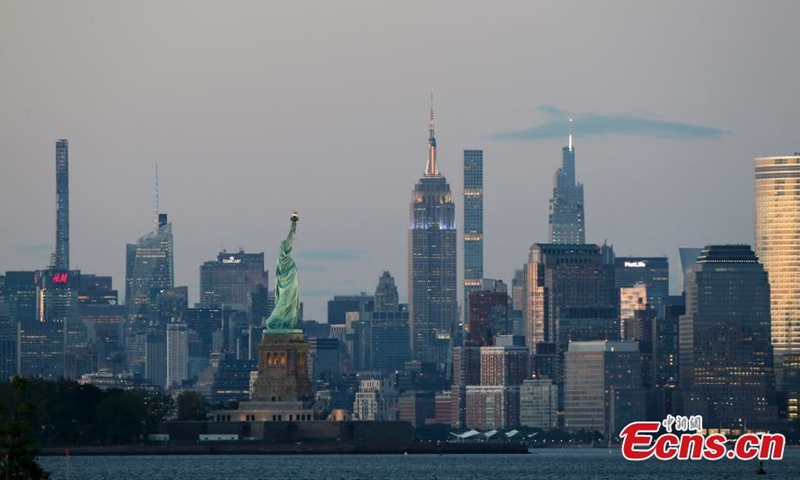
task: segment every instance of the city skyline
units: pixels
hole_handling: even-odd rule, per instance
[[[203,4],[191,11],[168,5],[157,19],[145,9],[79,3],[68,6],[0,6],[0,42],[8,73],[0,87],[0,160],[4,170],[0,190],[20,205],[0,213],[0,271],[43,269],[54,249],[53,142],[61,137],[70,140],[70,268],[114,276],[116,288],[122,290],[125,244],[140,236],[151,224],[150,192],[153,165],[159,163],[162,207],[175,222],[175,285],[189,285],[191,304],[199,301],[199,266],[222,249],[264,251],[271,271],[281,235],[279,226],[291,208],[302,212],[305,226],[296,247],[307,318],[324,319],[325,302],[335,294],[371,292],[380,273],[388,269],[398,280],[401,302],[408,298],[404,258],[408,185],[418,177],[425,154],[421,143],[428,89],[436,89],[440,167],[450,175],[454,199],[460,199],[458,168],[463,149],[485,151],[485,277],[509,280],[533,243],[547,241],[548,198],[571,116],[580,148],[580,179],[586,186],[586,242],[613,244],[618,256],[669,256],[675,292],[679,246],[754,242],[753,157],[795,153],[798,99],[790,94],[797,66],[787,62],[800,35],[790,22],[799,7],[790,3],[769,6],[711,4],[627,5],[624,17],[608,6],[585,4],[564,37],[560,21],[574,6],[527,6],[509,10],[481,4],[394,6],[386,13],[357,1],[310,11],[291,5],[277,11],[255,6],[235,10]],[[486,22],[505,26],[473,39],[465,26],[480,27]],[[304,38],[288,55],[281,52],[282,38]],[[185,35],[175,37],[171,22],[184,18]],[[131,25],[141,25],[154,33],[144,40]],[[220,34],[202,28],[213,18]],[[391,27],[399,16],[407,27]],[[750,32],[769,29],[769,38]]]

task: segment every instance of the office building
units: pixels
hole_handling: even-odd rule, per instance
[[[685,293],[688,283],[688,275],[694,266],[698,257],[699,257],[703,248],[691,247],[679,247],[679,253],[681,264],[682,275],[681,282],[681,292]]]
[[[185,321],[188,315],[188,286],[180,286],[162,290],[155,299],[156,306],[153,320],[159,324],[163,325],[178,320]]]
[[[17,374],[17,333],[18,325],[12,321],[9,307],[2,299],[2,294],[0,294],[0,382],[4,382],[12,378]],[[0,285],[0,292],[2,288]]]
[[[466,387],[466,428],[480,430],[511,429],[519,426],[519,420],[520,390],[519,386],[493,386],[477,385]]]
[[[14,345],[14,370],[17,374],[24,375],[20,371],[20,358],[19,354],[21,346],[22,336],[17,337],[17,335],[36,326],[36,271],[7,271],[4,277],[3,295],[8,314],[7,327],[6,331],[13,331],[16,338]],[[10,344],[7,348],[11,348]]]
[[[496,346],[480,348],[480,384],[487,386],[518,386],[529,377],[529,352],[526,346]]]
[[[189,378],[189,347],[187,325],[186,323],[173,322],[167,325],[166,330],[166,388],[171,389],[180,388],[183,382]]]
[[[558,392],[559,386],[549,379],[537,379],[525,379],[520,387],[520,425],[524,427],[544,429],[558,428]]]
[[[81,273],[80,281],[79,296],[78,300],[81,306],[90,305],[118,305],[118,292],[113,288],[111,276],[102,276],[91,274]]]
[[[374,300],[374,310],[378,312],[389,312],[398,311],[400,307],[398,291],[396,286],[394,277],[388,271],[384,271],[379,280],[375,291]]]
[[[142,331],[152,317],[156,299],[161,292],[174,286],[174,255],[172,225],[168,220],[167,214],[159,214],[155,229],[137,240],[136,244],[126,244],[126,303],[128,319],[133,329]]]
[[[358,392],[356,393],[353,408],[353,419],[364,421],[392,421],[397,420],[398,414],[398,393],[388,380],[374,379],[361,380]]]
[[[327,312],[329,325],[341,325],[346,324],[347,314],[351,312],[363,313],[372,312],[375,308],[375,297],[364,292],[362,292],[358,295],[335,295],[333,299],[328,301]]]
[[[458,319],[457,291],[457,264],[456,259],[457,237],[455,221],[455,209],[449,184],[439,172],[434,127],[433,108],[431,108],[427,166],[424,177],[420,179],[413,190],[410,209],[409,252],[409,298],[411,342],[415,360],[435,363],[440,371],[445,371],[450,361],[449,354],[455,327]]]
[[[571,431],[584,430],[601,432],[606,438],[619,432],[613,429],[615,423],[612,418],[612,400],[618,390],[629,393],[628,397],[641,396],[641,368],[638,347],[635,342],[605,341],[570,342],[568,350],[565,354],[564,410],[565,428]]]
[[[569,129],[569,139],[568,146],[562,148],[562,166],[555,172],[553,195],[550,201],[549,228],[549,242],[556,244],[585,244],[585,221],[583,184],[576,183],[575,166],[575,151],[572,139],[572,120],[570,120]]]
[[[647,305],[658,313],[662,310],[663,299],[669,295],[669,265],[667,257],[630,257],[615,258],[615,284],[617,288],[629,288],[641,284],[646,288],[647,296]]]
[[[656,318],[653,330],[653,359],[655,375],[654,386],[658,388],[675,388],[679,382],[678,351],[679,353],[678,334],[679,317],[685,314],[685,299],[683,295],[667,297],[662,313]]]
[[[79,312],[81,322],[87,327],[88,342],[96,348],[98,370],[110,371],[115,374],[119,374],[127,370],[125,351],[125,305],[107,304],[90,304],[80,304]]]
[[[796,405],[800,402],[800,372],[786,366],[800,365],[800,283],[797,278],[800,273],[800,240],[800,184],[797,180],[800,176],[800,154],[755,158],[755,252],[767,273],[771,290],[771,333],[778,390],[786,392]],[[793,380],[786,384],[787,379]]]
[[[770,343],[770,287],[766,273],[749,245],[713,245],[705,247],[688,277],[686,296],[686,314],[679,319],[679,349],[680,385],[683,392],[683,412],[703,415],[706,424],[718,426],[741,426],[745,422],[751,426],[776,419],[777,413],[773,398],[774,383],[772,349]]]
[[[418,428],[423,426],[427,423],[432,423],[436,419],[435,400],[435,393],[428,391],[412,391],[403,392],[397,401],[398,416],[397,420],[410,422],[413,428]]]
[[[309,338],[309,353],[308,364],[309,376],[315,389],[318,390],[320,386],[326,385],[330,383],[332,379],[340,376],[340,360],[339,353],[340,345],[338,340],[334,338]]]
[[[264,267],[264,253],[246,253],[242,250],[233,254],[223,250],[214,261],[205,262],[200,268],[200,300],[203,305],[229,305],[244,311],[251,300],[251,296],[259,285],[267,287],[267,273]]]
[[[509,298],[507,292],[507,287],[501,280],[492,281],[482,280],[479,284],[477,289],[469,292],[467,298],[468,321],[466,342],[471,345],[486,346],[491,346],[495,344],[495,336],[500,335],[507,335],[512,333],[509,323]]]
[[[450,423],[453,428],[462,428],[466,423],[466,387],[472,385],[481,385],[481,351],[479,346],[463,346],[461,347],[455,347],[453,353],[453,378],[451,388],[451,421]]]
[[[587,245],[537,244],[531,246],[528,262],[525,266],[525,278],[526,282],[524,311],[526,344],[533,350],[537,343],[552,343],[556,345],[558,356],[563,355],[569,341],[618,340],[620,331],[618,313],[619,296],[614,281],[613,253],[608,246]],[[558,382],[563,373],[556,371]]]
[[[370,355],[369,364],[371,369],[393,372],[402,370],[406,362],[411,361],[411,352],[409,343],[410,333],[408,309],[401,311],[376,311],[368,314],[370,330],[370,342],[369,349]]]
[[[463,222],[464,302],[465,306],[468,302],[470,292],[480,290],[481,279],[483,278],[483,150],[463,150]],[[465,324],[469,324],[469,308],[467,312]]]
[[[146,334],[145,347],[144,378],[149,384],[157,387],[163,390],[167,390],[167,348],[166,331],[164,326],[157,325],[149,326]]]
[[[19,321],[18,370],[20,375],[26,377],[36,377],[52,380],[67,376],[67,351],[70,346],[80,347],[86,343],[85,330],[79,319],[78,292],[80,281],[80,272],[55,270],[41,270],[34,273],[35,301],[34,319],[23,319]],[[11,284],[18,301],[24,301],[26,288]],[[7,283],[11,273],[23,272],[9,272]],[[17,303],[16,308],[24,306]]]
[[[207,400],[213,404],[219,403],[247,401],[250,397],[250,381],[251,373],[258,371],[258,360],[237,360],[232,355],[216,352],[211,355],[209,366],[200,373],[195,389],[206,396]]]

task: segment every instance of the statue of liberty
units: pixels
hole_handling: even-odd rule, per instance
[[[299,285],[296,266],[290,255],[296,230],[296,225],[299,218],[297,212],[293,211],[290,216],[291,226],[286,239],[282,241],[275,274],[276,287],[275,292],[275,307],[264,326],[264,333],[280,331],[284,332],[293,330],[296,326],[300,302],[299,295]]]

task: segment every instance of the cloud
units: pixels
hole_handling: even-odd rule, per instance
[[[521,130],[491,134],[489,140],[506,141],[532,141],[544,139],[564,139],[567,134],[567,122],[571,117],[574,121],[574,130],[576,135],[583,138],[593,136],[625,135],[675,140],[688,140],[717,137],[730,132],[716,128],[650,118],[652,114],[646,116],[630,114],[580,113],[571,114],[550,105],[539,106],[539,111],[545,115],[545,121],[535,126]]]
[[[48,244],[36,244],[32,245],[16,245],[14,248],[15,251],[22,254],[30,254],[51,253],[54,249],[52,245]]]
[[[295,257],[300,260],[323,261],[360,261],[365,260],[366,255],[363,250],[351,249],[313,249],[295,253]]]

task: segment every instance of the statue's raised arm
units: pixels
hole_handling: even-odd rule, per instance
[[[276,266],[275,277],[276,286],[275,291],[275,306],[269,318],[265,321],[264,332],[293,330],[296,325],[300,302],[299,297],[299,285],[296,266],[290,255],[293,247],[293,240],[296,233],[296,226],[299,219],[298,213],[293,211],[290,216],[291,226],[286,238],[281,244],[280,251]]]

